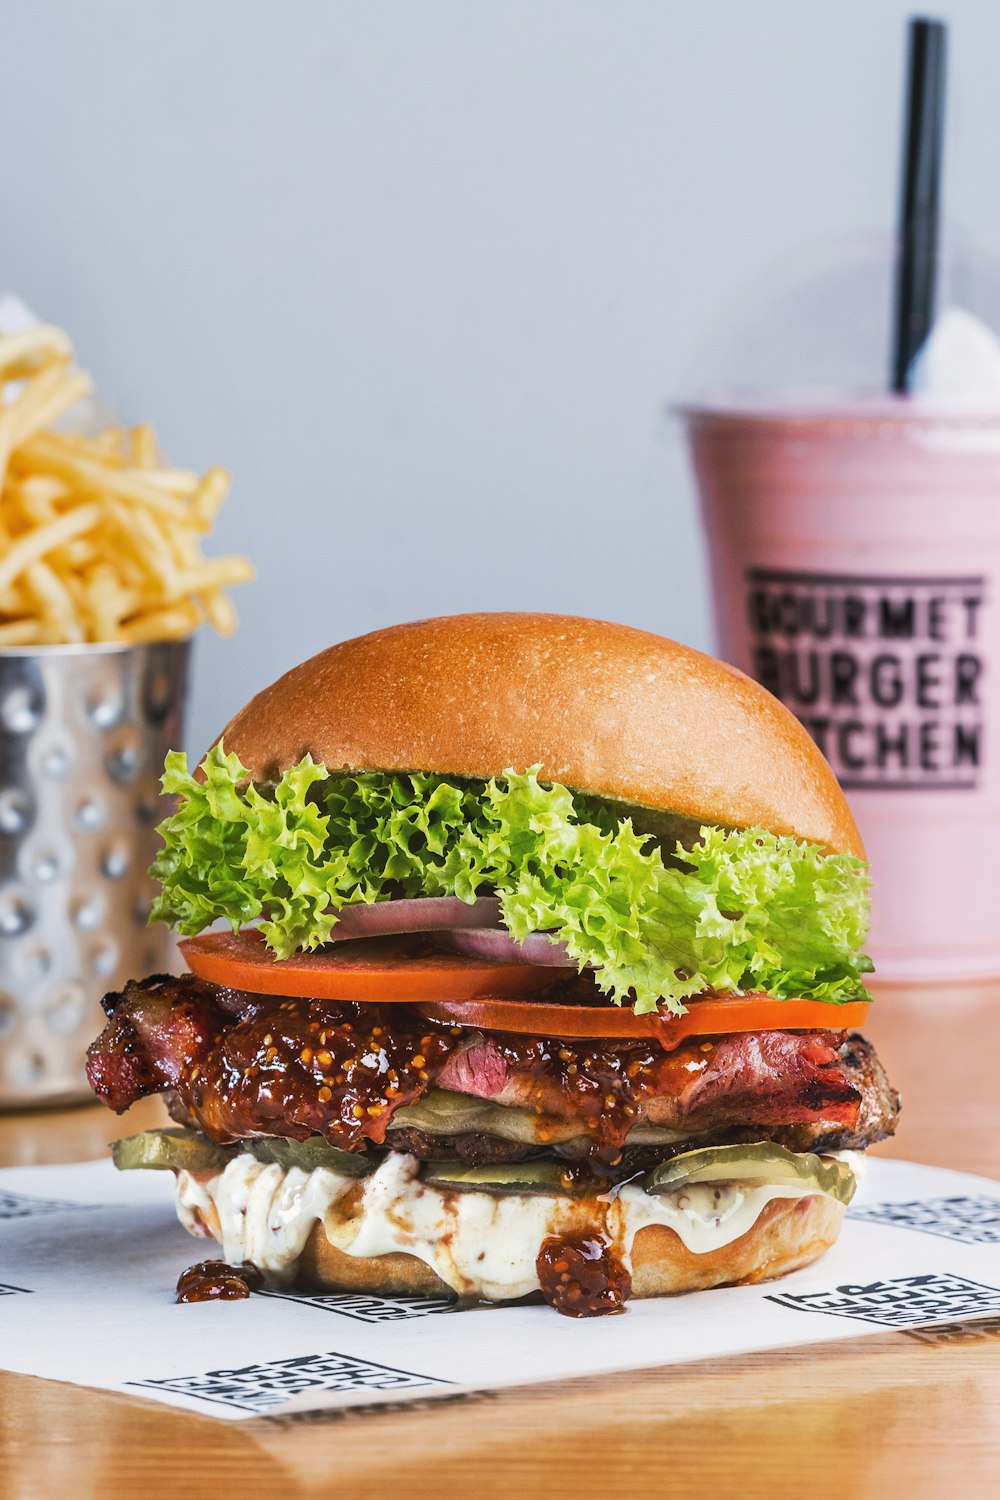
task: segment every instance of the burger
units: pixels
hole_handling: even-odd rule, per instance
[[[893,1132],[899,1104],[871,1045],[856,1030],[865,1018],[869,884],[860,835],[832,772],[800,724],[767,692],[735,669],[660,636],[610,623],[552,615],[497,613],[439,618],[382,630],[333,646],[280,678],[237,714],[193,773],[180,753],[167,757],[155,917],[178,930],[189,973],[140,979],[104,999],[107,1027],[88,1052],[95,1093],[118,1113],[145,1095],[163,1095],[175,1126],[131,1136],[113,1147],[118,1167],[173,1170],[179,1218],[192,1233],[219,1241],[223,1255],[181,1279],[184,1297],[246,1295],[254,1284],[501,1302],[536,1296],[574,1317],[621,1311],[627,1300],[773,1278],[810,1263],[835,1241],[870,1145]]]

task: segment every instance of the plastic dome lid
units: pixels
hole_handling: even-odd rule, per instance
[[[795,406],[818,411],[859,403],[901,413],[919,403],[922,408],[979,416],[1000,414],[1000,263],[957,243],[940,257],[935,323],[911,366],[911,395],[895,396],[889,390],[890,345],[893,314],[894,242],[870,236],[799,253],[743,289],[702,342],[684,380],[680,411],[735,409],[751,413]]]

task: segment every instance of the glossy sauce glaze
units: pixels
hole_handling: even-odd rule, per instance
[[[500,1033],[489,1035],[426,1021],[405,1007],[251,997],[251,1013],[241,1020],[222,1015],[211,1041],[205,1023],[183,1034],[200,1040],[175,1061],[160,1087],[175,1087],[190,1117],[212,1140],[223,1143],[260,1135],[280,1135],[302,1140],[316,1133],[341,1150],[360,1151],[383,1142],[394,1112],[438,1086],[530,1108],[539,1120],[539,1142],[562,1137],[567,1120],[573,1122],[593,1164],[606,1172],[619,1164],[624,1144],[649,1099],[681,1097],[701,1078],[712,1076],[720,1049],[725,1049],[722,1073],[730,1072],[734,1037],[693,1041],[667,1052],[654,1040],[561,1040]],[[790,1087],[798,1109],[791,1117],[850,1121],[857,1113],[858,1096],[838,1062],[839,1033],[827,1032],[797,1038],[781,1033],[761,1034],[787,1043],[794,1054],[787,1080],[768,1078],[768,1088],[784,1087],[779,1114]],[[812,1093],[804,1094],[794,1068],[806,1068]]]
[[[539,1251],[536,1266],[540,1290],[547,1303],[561,1314],[577,1319],[621,1313],[632,1292],[632,1277],[616,1246],[599,1227],[591,1231],[546,1238]]]
[[[215,1141],[230,1141],[253,1135],[285,1135],[297,1140],[318,1133],[337,1148],[350,1151],[363,1149],[366,1141],[381,1145],[394,1109],[420,1098],[431,1085],[431,1078],[456,1043],[457,1029],[434,1027],[398,1007],[344,1004],[338,1002],[265,999],[256,1002],[254,1015],[223,1030],[215,1047],[201,1058],[184,1062],[177,1084],[179,1094],[204,1131]]]
[[[775,1200],[800,1200],[816,1193],[812,1184],[687,1183],[653,1196],[632,1182],[599,1199],[450,1190],[425,1181],[416,1157],[390,1152],[373,1174],[360,1180],[323,1168],[310,1172],[263,1163],[247,1153],[234,1159],[220,1172],[178,1172],[176,1203],[180,1220],[193,1235],[216,1238],[228,1263],[254,1262],[270,1286],[294,1286],[305,1247],[316,1225],[337,1252],[363,1260],[401,1253],[422,1261],[457,1296],[488,1301],[516,1300],[551,1284],[556,1300],[574,1280],[600,1304],[606,1300],[600,1277],[625,1301],[624,1282],[611,1260],[598,1257],[592,1267],[581,1266],[582,1251],[564,1271],[554,1269],[561,1252],[541,1253],[548,1242],[600,1241],[629,1270],[635,1238],[650,1224],[671,1229],[691,1254],[707,1254],[741,1238]]]
[[[523,1100],[538,1115],[540,1140],[558,1137],[567,1118],[573,1120],[588,1143],[590,1164],[598,1170],[618,1166],[627,1137],[636,1124],[643,1102],[658,1094],[682,1092],[698,1075],[705,1072],[716,1046],[715,1042],[696,1042],[667,1053],[654,1041],[574,1041],[500,1034],[490,1039],[513,1074],[535,1081],[531,1098]]]
[[[476,1034],[419,1020],[402,1007],[353,1006],[322,1001],[264,1001],[256,1015],[228,1029],[207,1059],[182,1071],[177,1090],[203,1130],[214,1140],[228,1141],[254,1134],[282,1134],[302,1139],[315,1132],[340,1149],[359,1150],[368,1142],[381,1144],[395,1110],[424,1096],[452,1056],[466,1048]],[[698,1041],[666,1054],[654,1041],[561,1041],[500,1034],[489,1038],[493,1060],[521,1080],[539,1122],[541,1143],[571,1119],[589,1144],[592,1163],[613,1169],[645,1099],[657,1094],[679,1093],[709,1068],[717,1043]]]
[[[190,1303],[219,1300],[240,1300],[249,1298],[252,1292],[262,1288],[264,1280],[256,1265],[246,1262],[236,1267],[220,1260],[209,1260],[194,1264],[182,1273],[178,1280],[175,1299],[177,1303]]]
[[[473,1029],[424,1019],[410,1007],[243,995],[188,977],[152,979],[105,1000],[110,1022],[88,1053],[88,1074],[98,1095],[119,1113],[145,1094],[174,1091],[184,1109],[179,1117],[221,1144],[263,1135],[303,1140],[315,1133],[338,1149],[359,1152],[382,1144],[396,1109],[418,1102],[432,1087],[531,1111],[538,1125],[537,1143],[564,1138],[568,1122],[593,1162],[613,1171],[636,1123],[700,1129],[734,1125],[756,1129],[813,1122],[854,1128],[862,1099],[841,1049],[844,1033],[777,1031],[728,1034],[665,1050],[656,1039],[563,1040]]]

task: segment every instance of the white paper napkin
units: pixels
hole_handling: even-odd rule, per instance
[[[210,1243],[192,1240],[175,1220],[170,1175],[151,1172],[117,1173],[109,1161],[0,1171],[0,1368],[130,1394],[231,1420],[303,1410],[403,1400],[671,1364],[891,1331],[927,1340],[954,1337],[957,1324],[980,1323],[984,1332],[1000,1329],[1000,1183],[909,1163],[873,1160],[836,1247],[814,1265],[776,1282],[631,1303],[624,1316],[581,1321],[562,1318],[543,1305],[453,1311],[444,1300],[342,1294],[308,1295],[263,1294],[232,1303],[174,1304],[173,1291],[179,1272],[196,1260],[222,1253]]]

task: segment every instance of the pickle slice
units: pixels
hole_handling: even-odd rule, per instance
[[[539,1194],[551,1196],[576,1196],[584,1190],[567,1183],[565,1165],[551,1159],[538,1159],[519,1163],[472,1167],[460,1163],[444,1162],[432,1162],[425,1165],[422,1178],[433,1185],[463,1191],[475,1191],[500,1194]]]
[[[686,1182],[712,1182],[721,1181],[759,1185],[802,1186],[829,1195],[847,1206],[855,1193],[857,1180],[846,1162],[833,1158],[825,1160],[813,1153],[793,1153],[775,1143],[761,1143],[700,1148],[678,1155],[654,1169],[642,1182],[643,1190],[652,1195],[671,1192]]]
[[[394,1129],[414,1128],[429,1134],[457,1135],[471,1133],[489,1135],[521,1144],[550,1146],[580,1137],[580,1125],[571,1121],[541,1120],[535,1111],[529,1108],[497,1105],[489,1101],[440,1089],[432,1089],[422,1098],[395,1111],[388,1129],[386,1145],[391,1146]],[[684,1138],[684,1132],[639,1125],[630,1133],[630,1143],[669,1144]]]
[[[143,1169],[200,1171],[221,1169],[237,1155],[248,1153],[263,1163],[280,1165],[284,1170],[295,1166],[308,1173],[322,1167],[350,1177],[361,1177],[373,1170],[377,1159],[336,1149],[319,1136],[312,1136],[303,1142],[281,1137],[266,1137],[247,1139],[225,1146],[213,1143],[196,1131],[178,1127],[146,1131],[112,1143],[112,1156],[115,1166],[121,1170]]]
[[[328,1144],[322,1137],[313,1135],[302,1142],[283,1137],[264,1137],[245,1140],[240,1143],[241,1149],[249,1152],[264,1163],[274,1163],[285,1169],[295,1167],[307,1172],[323,1168],[344,1176],[359,1177],[369,1174],[377,1164],[377,1159],[358,1153],[344,1152]]]
[[[238,1148],[217,1145],[194,1131],[180,1127],[145,1131],[112,1143],[112,1160],[119,1170],[145,1169],[202,1171],[222,1168],[237,1152]]]

